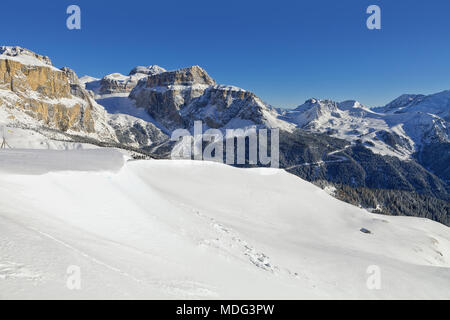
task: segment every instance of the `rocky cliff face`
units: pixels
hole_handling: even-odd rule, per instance
[[[137,79],[133,79],[130,77],[125,76],[118,73],[115,73],[108,75],[101,79],[100,84],[100,89],[99,93],[102,94],[125,93],[130,92],[134,88],[137,83]]]
[[[50,98],[68,98],[70,95],[70,85],[66,74],[57,69],[52,67],[50,60],[46,57],[40,56],[31,52],[17,49],[13,50],[7,47],[0,48],[0,84],[2,89],[20,93],[28,90],[35,91]]]
[[[203,120],[210,128],[220,128],[234,125],[230,122],[246,121],[245,125],[258,125],[268,121],[264,116],[269,112],[269,108],[257,97],[253,93],[231,86],[217,85],[216,81],[209,76],[205,70],[198,66],[157,74],[140,81],[130,94],[130,98],[136,102],[136,106],[145,109],[149,114],[169,131],[179,128],[190,128],[195,120]]]
[[[156,75],[165,72],[166,70],[156,65],[152,65],[147,67],[141,66],[136,67],[131,70],[128,76],[118,73],[114,73],[107,75],[100,80],[91,78],[85,78],[83,82],[86,89],[91,90],[97,95],[103,95],[122,94],[129,93],[137,84],[140,80],[148,77],[149,76]]]
[[[264,112],[267,108],[264,104],[256,95],[251,92],[234,87],[224,86],[214,86],[206,89],[202,96],[197,99],[182,112],[189,126],[193,126],[193,121],[198,120],[204,121],[206,125],[212,128],[220,128],[225,127],[229,124],[233,126],[230,122],[238,119],[249,124],[260,125],[264,125]]]
[[[106,117],[103,108],[99,107],[95,102],[81,86],[75,73],[66,67],[60,70],[52,66],[50,59],[36,54],[28,50],[15,47],[0,47],[0,106],[4,108],[21,110],[45,126],[65,132],[69,131],[99,135],[107,139],[115,140],[112,131],[106,123]]]
[[[217,84],[202,68],[196,66],[194,67],[154,75],[140,81],[130,94],[130,98],[136,101],[136,106],[147,110],[149,114],[162,124],[169,129],[175,129],[180,127],[184,127],[184,120],[179,111],[190,103],[195,99],[201,96],[208,87]]]
[[[211,86],[217,83],[209,76],[205,70],[198,66],[192,66],[192,67],[166,72],[148,77],[146,81],[146,88],[165,87],[175,85],[183,86],[202,85]]]

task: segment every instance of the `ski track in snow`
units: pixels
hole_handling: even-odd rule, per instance
[[[139,284],[156,286],[166,291],[169,295],[191,297],[212,297],[218,295],[206,285],[193,281],[181,281],[173,280],[169,281],[153,280],[146,280],[140,279],[133,275],[96,258],[89,254],[47,233],[28,226],[27,228],[35,232],[44,237],[45,237],[70,250],[100,266],[110,270]],[[143,251],[141,254],[145,254]],[[0,273],[1,275],[1,268]]]
[[[86,253],[63,241],[56,238],[45,232],[40,231],[32,227],[27,228],[47,238],[52,240],[65,247],[69,249],[86,258],[94,263],[106,268],[110,270],[118,273],[139,283],[142,283],[143,281],[137,278],[132,275],[106,263],[97,259],[97,258],[93,257]]]
[[[158,288],[166,292],[168,296],[191,298],[210,298],[218,296],[213,287],[197,281],[171,279],[173,280],[149,279],[141,279],[123,270],[95,257],[76,247],[46,232],[37,229],[31,226],[26,226],[8,219],[12,223],[26,229],[63,247],[99,266],[128,279],[140,285]],[[0,259],[0,281],[4,281],[17,279],[21,279],[37,281],[43,281],[45,277],[38,271],[32,271],[32,268],[23,263],[12,262],[13,259],[3,255]],[[124,245],[107,239],[97,239],[100,241],[106,241],[116,246],[120,247]],[[128,246],[127,249],[131,249],[142,255],[147,255],[147,253]],[[1,246],[7,246],[6,241],[2,240]],[[4,216],[0,218],[6,219]]]

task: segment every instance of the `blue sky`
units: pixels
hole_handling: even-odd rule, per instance
[[[450,0],[421,1],[413,0],[324,0],[258,1],[240,0],[216,1],[212,0],[166,1],[139,0],[115,1],[92,0],[42,1],[10,1],[2,3],[0,25],[2,45],[18,45],[49,56],[57,67],[70,66],[81,76],[87,74],[98,77],[114,72],[127,74],[134,66],[156,64],[168,69],[197,65],[204,67],[219,83],[235,85],[252,91],[269,103],[279,107],[293,107],[312,97],[338,100],[355,99],[372,106],[384,104],[403,93],[431,93],[450,89]],[[82,13],[82,30],[72,32],[66,28],[66,7],[71,4],[80,5]],[[368,30],[366,26],[366,8],[372,4],[380,5],[382,12],[382,30]]]

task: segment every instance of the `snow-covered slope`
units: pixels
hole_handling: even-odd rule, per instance
[[[406,95],[409,100],[402,103],[398,100],[401,98],[405,99],[405,95],[395,100],[384,107],[376,109],[386,113],[387,122],[392,124],[399,123],[403,124],[406,134],[410,136],[417,144],[440,143],[446,143],[450,142],[450,90],[449,90],[426,96],[420,95]]]
[[[375,110],[386,113],[394,113],[398,114],[410,112],[421,112],[425,113],[434,114],[442,118],[448,119],[450,110],[450,90],[446,90],[435,94],[427,95],[429,96],[421,95],[403,95],[389,103],[383,107],[375,108]]]
[[[9,60],[17,62],[25,66],[38,67],[44,67],[52,69],[53,71],[60,72],[60,70],[54,67],[49,57],[39,55],[27,49],[22,48],[17,46],[14,47],[10,46],[0,46],[0,60]]]
[[[58,155],[44,151],[1,150],[0,190],[0,298],[255,298],[426,298],[450,299],[450,233],[448,227],[425,219],[379,216],[336,200],[317,187],[281,170],[269,169],[239,169],[215,163],[184,161],[133,161],[125,163],[115,151],[104,149],[88,151],[63,151]],[[81,274],[81,290],[70,290],[66,287],[68,266],[80,267]],[[379,266],[382,287],[378,290],[367,289],[368,267]],[[76,164],[66,162],[68,157],[77,159]],[[360,232],[361,227],[370,230],[371,234]]]

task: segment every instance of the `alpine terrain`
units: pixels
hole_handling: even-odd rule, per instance
[[[295,108],[275,108],[247,90],[218,83],[199,65],[170,71],[156,65],[132,67],[128,74],[112,73],[100,79],[88,76],[79,77],[68,67],[56,68],[49,58],[24,48],[2,46],[0,50],[0,244],[0,298],[61,298],[74,299],[97,298],[259,298],[263,299],[334,298],[401,298],[449,298],[450,268],[450,137],[450,90],[430,95],[405,94],[384,106],[366,106],[354,100],[340,102],[313,98]],[[233,166],[207,161],[170,160],[170,152],[181,145],[170,138],[177,128],[193,132],[196,121],[202,121],[204,130],[216,129],[225,134],[227,129],[241,129],[245,136],[249,129],[279,129],[279,169],[250,163]],[[81,271],[81,290],[69,290],[72,270]],[[382,277],[373,284],[373,272]]]

